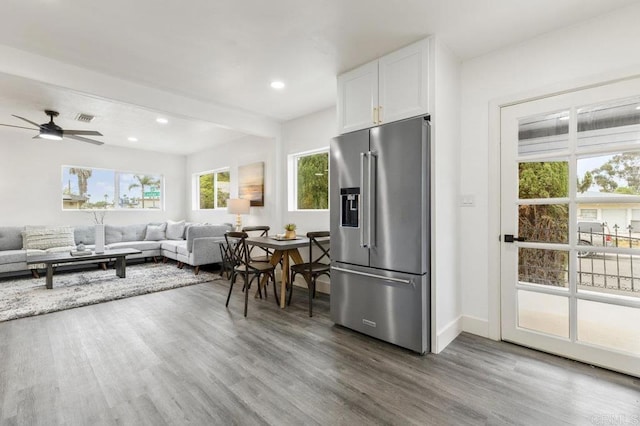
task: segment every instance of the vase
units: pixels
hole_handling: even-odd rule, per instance
[[[105,233],[104,224],[96,224],[95,227],[95,250],[94,248],[95,253],[104,253],[105,247],[104,249],[105,241]]]
[[[296,234],[295,230],[286,230],[284,236],[284,238],[289,239],[294,239],[296,238]]]

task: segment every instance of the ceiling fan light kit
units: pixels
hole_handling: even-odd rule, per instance
[[[50,122],[40,125],[40,133],[37,137],[52,140],[62,140],[63,136],[63,129],[55,124],[52,119],[60,114],[58,112],[49,110],[45,110],[45,114],[50,115]]]
[[[21,116],[13,115],[13,116],[26,122],[34,126],[40,133],[33,138],[39,138],[51,140],[59,140],[66,138],[99,145],[105,144],[103,142],[83,137],[78,135],[82,135],[103,136],[100,132],[88,130],[65,130],[54,123],[53,119],[59,115],[58,111],[45,110],[45,113],[50,117],[50,121],[48,123],[38,124]],[[0,126],[12,127],[25,129],[29,129],[31,128],[5,124],[0,124]]]
[[[50,140],[62,140],[62,136],[58,134],[56,134],[52,132],[51,133],[47,132],[42,132],[36,137],[38,138],[42,138]]]

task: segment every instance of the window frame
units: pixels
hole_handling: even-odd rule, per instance
[[[330,198],[329,194],[330,188],[330,157],[329,146],[301,152],[298,152],[289,154],[287,159],[288,165],[288,211],[293,212],[328,212],[330,209]],[[328,170],[327,175],[327,209],[304,209],[298,208],[298,159],[305,157],[314,155],[326,153]]]
[[[198,172],[194,173],[192,182],[193,192],[193,197],[192,210],[197,211],[203,211],[226,210],[228,206],[218,207],[218,189],[217,185],[218,181],[218,174],[225,172],[229,173],[229,198],[231,198],[230,194],[231,178],[230,167],[222,167],[216,169]],[[200,208],[200,180],[201,176],[210,175],[211,173],[214,177],[213,182],[213,202],[215,207],[211,208]]]
[[[138,172],[107,168],[87,166],[82,166],[63,164],[61,167],[61,187],[62,191],[61,204],[61,211],[131,211],[165,211],[165,178],[162,173],[148,172]],[[65,174],[65,169],[74,169],[72,168],[91,170],[92,172],[99,171],[113,173],[113,207],[106,207],[102,208],[98,207],[86,208],[65,208],[64,191],[67,184],[64,180]],[[120,178],[123,175],[136,175],[157,177],[160,181],[159,187],[160,197],[158,203],[158,207],[139,207],[134,208],[120,207],[120,203],[115,201],[116,199],[120,200],[120,187],[121,183]]]

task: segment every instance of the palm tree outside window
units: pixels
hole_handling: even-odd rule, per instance
[[[129,184],[128,189],[130,191],[135,188],[141,188],[141,194],[140,198],[141,202],[141,208],[146,209],[145,200],[151,201],[154,204],[150,207],[156,208],[160,207],[155,202],[160,200],[160,185],[161,181],[158,177],[149,175],[134,175],[133,177],[137,182]]]
[[[136,173],[87,167],[69,166],[62,166],[62,210],[131,209],[163,209],[162,197],[163,179],[162,175]]]

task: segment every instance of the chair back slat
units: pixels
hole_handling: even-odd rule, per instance
[[[246,226],[242,228],[242,231],[246,233],[255,233],[257,234],[252,236],[267,237],[270,229],[270,227],[265,225],[259,226]],[[253,251],[258,250],[258,256],[262,251],[264,256],[269,256],[272,254],[271,251],[266,248],[261,247],[253,245],[249,249],[249,258],[257,258]]]
[[[260,232],[260,234],[256,236],[268,236],[268,231],[269,233],[270,227],[268,226],[247,226],[242,228],[242,231],[246,233],[253,232]]]
[[[317,231],[315,232],[308,232],[307,236],[309,239],[309,263],[326,263],[330,262],[330,246],[326,242],[321,239],[325,238],[330,237],[330,231]],[[315,259],[313,256],[314,247],[318,255]]]
[[[248,265],[249,261],[247,246],[246,242],[246,238],[248,238],[248,234],[245,232],[228,231],[230,232],[225,233],[225,239],[227,243],[228,249],[230,251],[233,261],[239,264]]]

